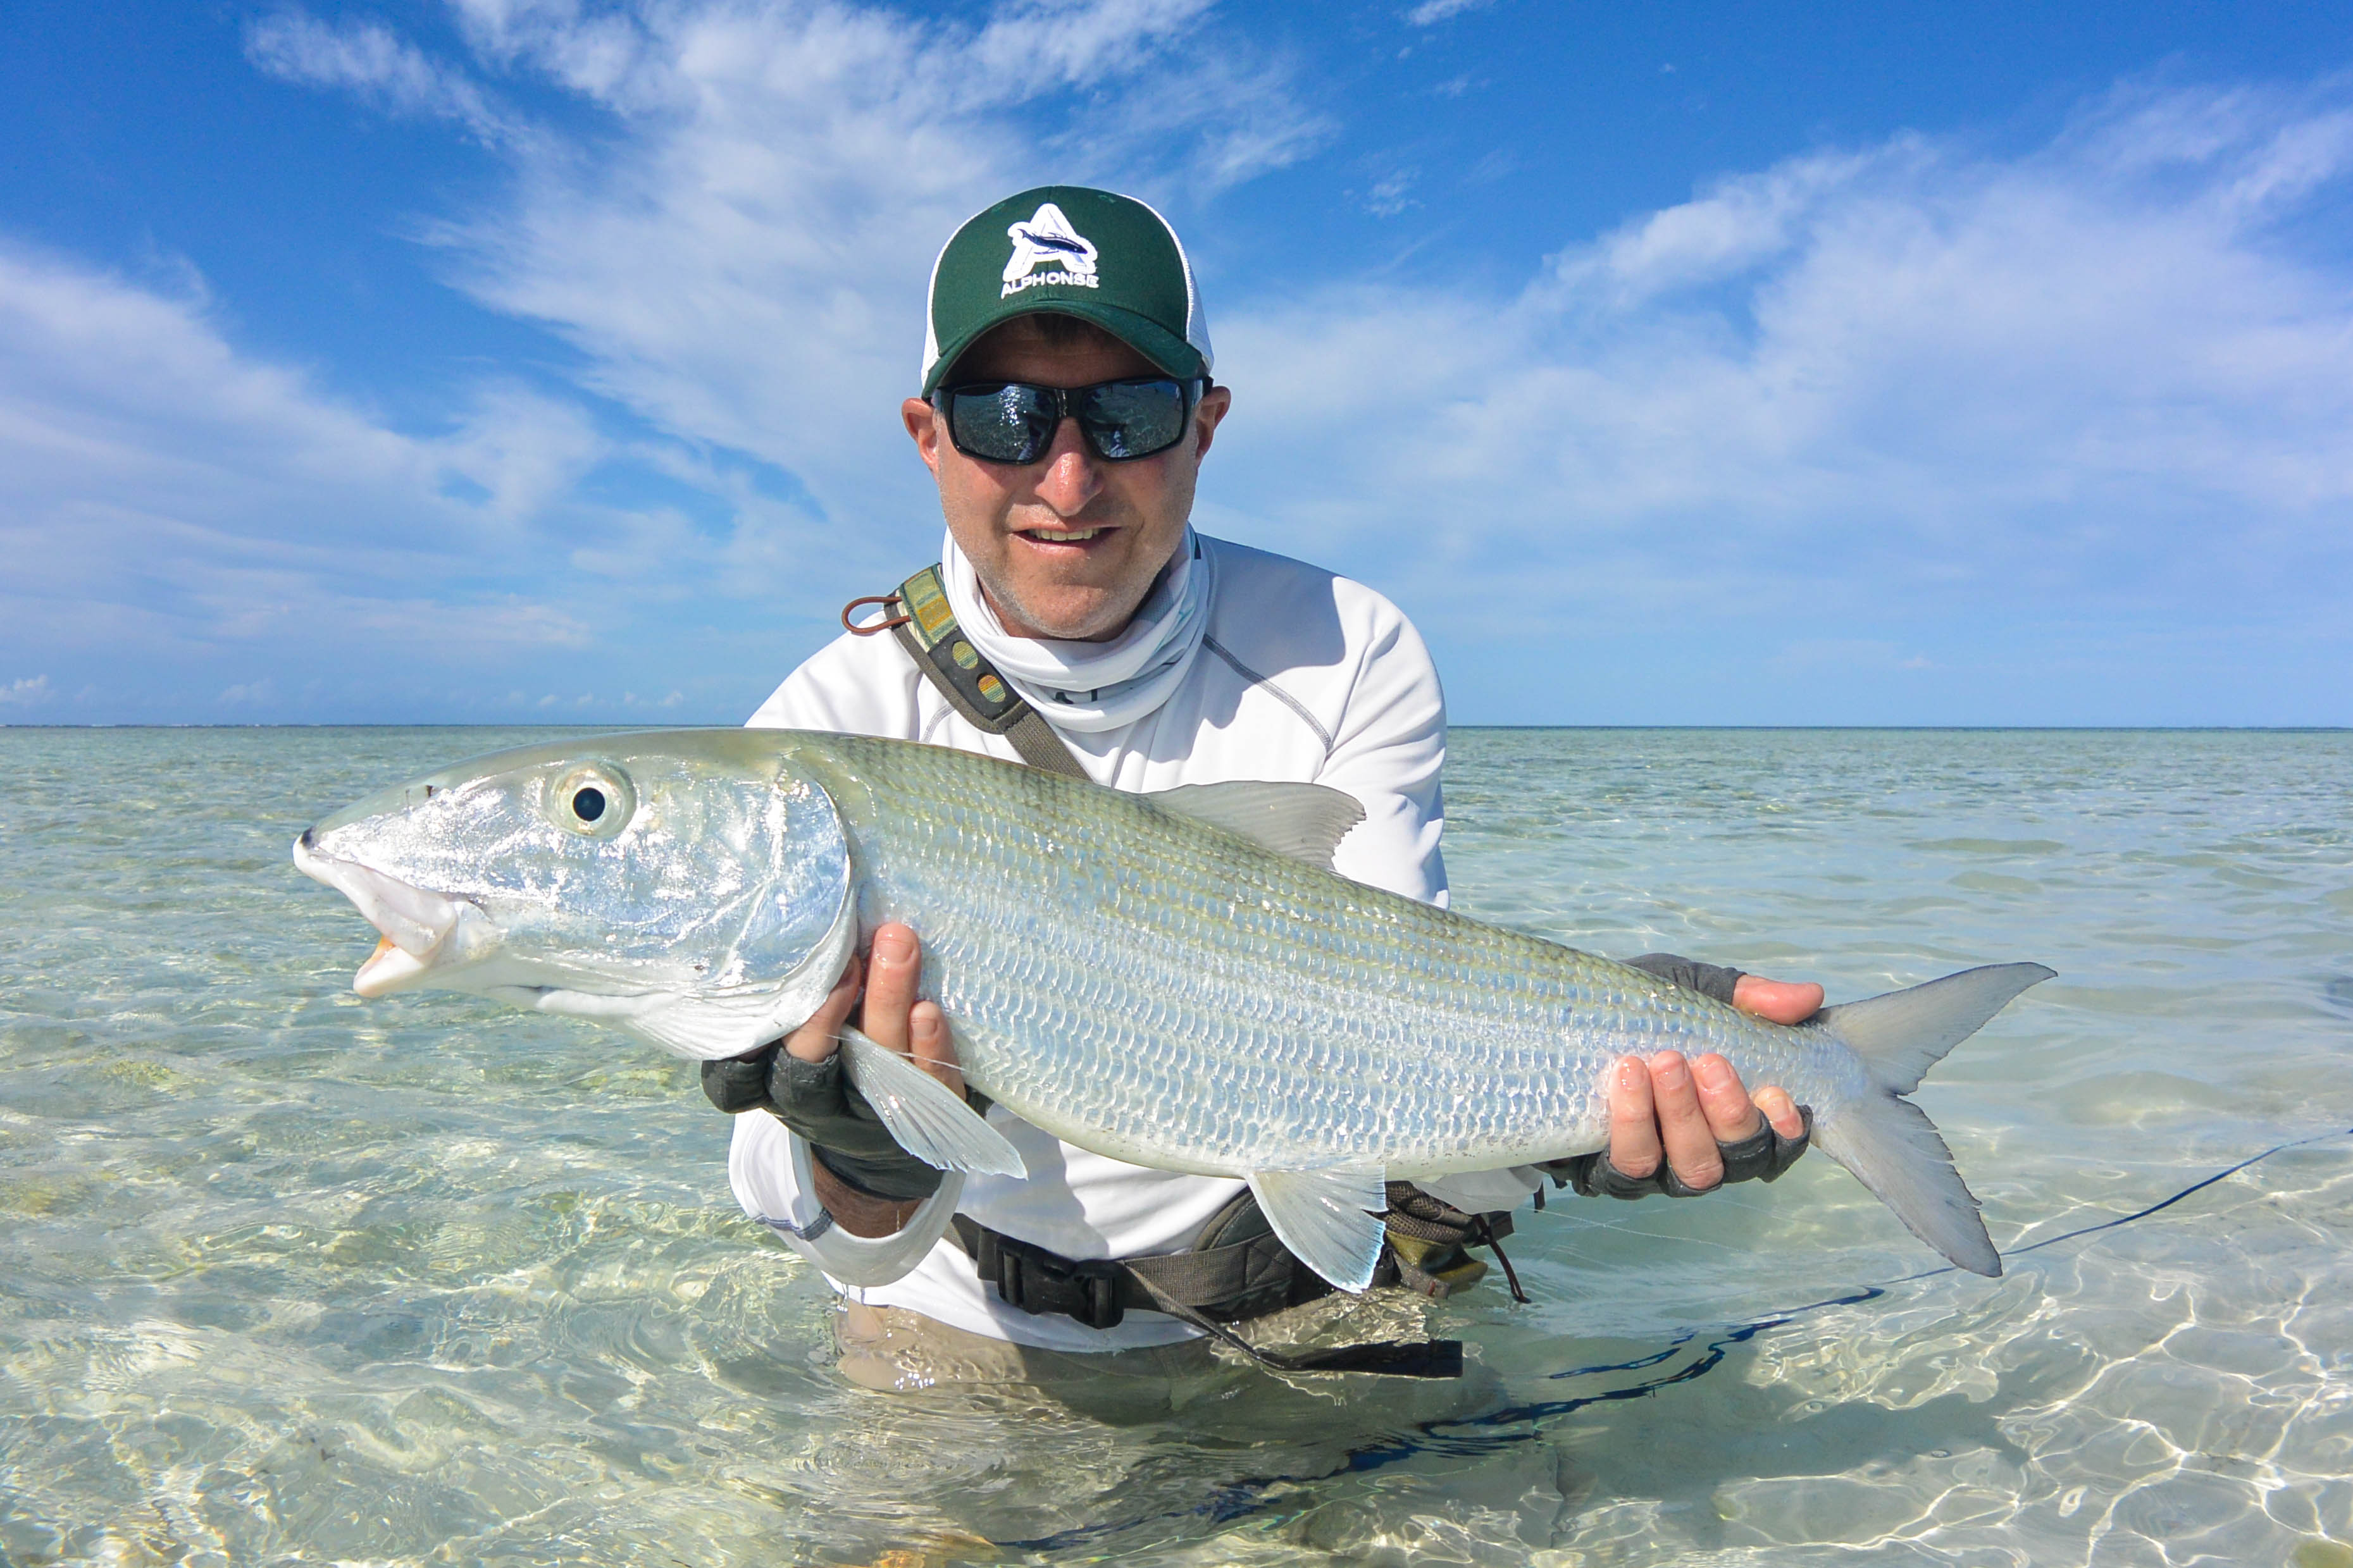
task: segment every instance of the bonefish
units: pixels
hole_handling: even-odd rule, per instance
[[[1348,881],[1329,870],[1331,850],[1363,814],[1352,797],[1315,784],[1236,783],[1134,795],[969,753],[900,742],[788,731],[649,731],[526,747],[467,762],[356,804],[306,831],[293,851],[301,869],[348,895],[386,939],[353,982],[363,995],[436,987],[603,1021],[691,1058],[734,1057],[788,1032],[814,1014],[863,937],[884,921],[906,921],[923,939],[925,991],[946,1013],[967,1081],[1002,1106],[1069,1142],[1143,1166],[1247,1179],[1282,1242],[1334,1285],[1361,1290],[1378,1258],[1384,1182],[1503,1169],[1604,1148],[1609,1068],[1622,1054],[1722,1051],[1747,1082],[1778,1084],[1815,1110],[1814,1142],[1876,1194],[1916,1236],[1964,1268],[1996,1276],[2001,1263],[1941,1137],[1908,1096],[1934,1063],[2051,970],[2031,963],[1988,966],[1825,1011],[1797,1028],[1773,1025],[1610,961]],[[955,1094],[853,1031],[845,1036],[850,1071],[903,1145],[942,1169],[1022,1174],[1014,1148]]]

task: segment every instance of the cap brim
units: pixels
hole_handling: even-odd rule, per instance
[[[926,398],[948,379],[958,360],[977,340],[1006,321],[1026,315],[1047,313],[1069,315],[1093,323],[1127,344],[1167,374],[1188,379],[1205,374],[1202,354],[1190,342],[1141,314],[1118,306],[1056,297],[1000,310],[961,337],[944,344],[921,393]]]

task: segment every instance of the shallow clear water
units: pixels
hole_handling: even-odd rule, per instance
[[[1512,1248],[1535,1306],[1484,1290],[1440,1310],[1432,1326],[1471,1341],[1474,1375],[1446,1387],[1229,1373],[1183,1391],[1176,1415],[1089,1413],[1027,1397],[872,1396],[833,1379],[823,1284],[736,1211],[724,1184],[725,1121],[702,1102],[691,1068],[592,1028],[439,995],[362,1003],[346,987],[374,937],[342,900],[294,874],[285,847],[309,819],[395,777],[521,737],[480,731],[0,731],[0,1561],[926,1563],[971,1561],[2353,1564],[2353,1138],[2280,1152],[2147,1218],[2018,1257],[2001,1281],[1944,1273],[1871,1291],[1936,1263],[1841,1171],[1811,1159],[1778,1184],[1685,1203],[1554,1202]],[[2353,1125],[2353,734],[1487,731],[1455,738],[1449,857],[1461,907],[1609,953],[1668,948],[1865,994],[1981,961],[2033,958],[2062,971],[1954,1055],[1922,1090],[2007,1251],[2135,1211],[2267,1146]]]

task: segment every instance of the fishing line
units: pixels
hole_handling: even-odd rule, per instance
[[[1007,1551],[1044,1552],[1068,1549],[1166,1521],[1191,1520],[1216,1526],[1263,1511],[1267,1493],[1276,1487],[1310,1485],[1348,1475],[1378,1470],[1422,1455],[1472,1458],[1540,1437],[1545,1424],[1592,1406],[1643,1397],[1705,1375],[1722,1363],[1735,1347],[1823,1310],[1870,1303],[1902,1286],[1958,1271],[1948,1264],[1723,1329],[1690,1363],[1664,1374],[1593,1394],[1508,1406],[1481,1415],[1431,1420],[1395,1436],[1346,1451],[1335,1467],[1320,1474],[1266,1476],[1223,1483],[1196,1506],[1113,1523],[1082,1526],[1039,1539],[994,1542]],[[2353,1135],[2350,1127],[2280,1142],[2142,1208],[2014,1248],[2001,1256],[2007,1259],[2118,1227],[2159,1213],[2281,1152]],[[1548,1381],[1647,1370],[1673,1360],[1708,1331],[1693,1328],[1678,1334],[1662,1349],[1628,1361],[1577,1367],[1547,1374]]]

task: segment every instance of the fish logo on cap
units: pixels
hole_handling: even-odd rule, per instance
[[[1096,288],[1098,249],[1093,243],[1077,232],[1058,205],[1050,201],[1041,204],[1030,218],[1012,223],[1006,231],[1014,247],[1004,270],[1001,299],[1041,283]]]

